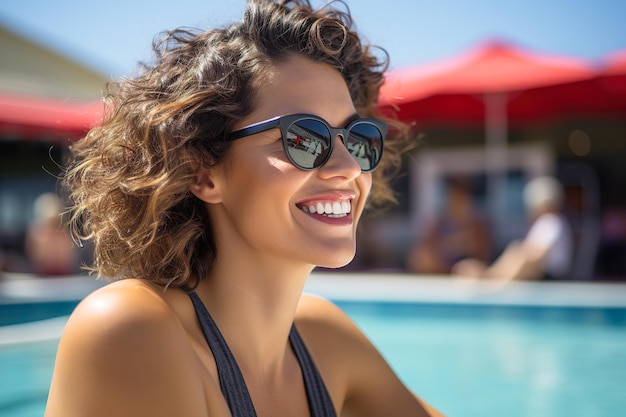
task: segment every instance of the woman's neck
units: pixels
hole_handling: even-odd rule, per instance
[[[289,332],[293,323],[295,312],[306,280],[314,266],[267,259],[262,261],[245,257],[237,259],[227,259],[221,256],[214,266],[209,277],[201,282],[196,291],[213,317],[241,366],[262,367],[270,368],[284,360]]]

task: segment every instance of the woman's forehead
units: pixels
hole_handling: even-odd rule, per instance
[[[340,123],[356,112],[346,82],[335,68],[325,63],[316,62],[304,57],[293,56],[274,66],[271,75],[267,76],[267,81],[259,90],[257,96],[257,106],[250,116],[238,123],[244,125],[282,115],[300,113],[306,113],[318,115],[331,123]]]

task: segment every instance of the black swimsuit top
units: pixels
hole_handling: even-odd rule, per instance
[[[243,377],[234,357],[216,324],[195,291],[189,294],[206,339],[215,359],[217,367],[221,390],[227,402],[233,417],[256,417],[256,412]],[[295,326],[292,326],[289,337],[290,342],[301,368],[310,411],[311,417],[336,417],[330,397],[315,365]]]

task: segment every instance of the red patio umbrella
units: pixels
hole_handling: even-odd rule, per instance
[[[551,85],[520,92],[510,99],[508,113],[515,117],[514,121],[521,121],[562,115],[600,118],[605,117],[626,121],[626,49],[608,55],[594,66],[594,75],[580,81]]]
[[[626,49],[616,51],[606,56],[603,62],[603,67],[601,70],[602,75],[607,76],[619,76],[623,77],[626,76]]]
[[[626,48],[607,55],[602,61],[599,71],[599,79],[604,92],[606,93],[606,99],[611,101],[616,108],[626,117]]]
[[[88,130],[102,120],[103,105],[100,100],[65,100],[50,98],[38,97],[2,92],[0,96],[0,137],[33,140],[47,140],[55,142],[70,140],[75,140],[85,135]]]
[[[489,112],[501,113],[509,121],[554,113],[554,107],[546,107],[542,114],[536,107],[529,113],[523,106],[513,107],[512,99],[520,92],[551,86],[572,83],[593,78],[596,74],[591,64],[584,60],[525,51],[518,47],[498,41],[492,41],[484,44],[458,57],[392,72],[388,75],[380,93],[380,106],[385,112],[394,111],[401,120],[442,123],[485,122],[497,116]],[[508,104],[506,113],[499,107]]]

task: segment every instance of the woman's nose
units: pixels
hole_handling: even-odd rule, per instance
[[[358,177],[361,173],[361,168],[346,146],[342,134],[337,134],[334,139],[334,145],[330,156],[326,163],[319,169],[321,175],[325,177],[341,176],[350,180]]]

